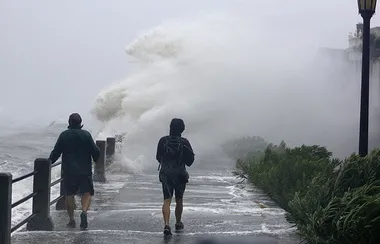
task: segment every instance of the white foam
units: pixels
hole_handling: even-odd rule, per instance
[[[125,184],[125,182],[114,182],[114,181],[111,183],[101,183],[95,182],[94,184],[95,188],[97,187],[101,187],[101,188],[106,190],[108,191],[106,192],[115,190],[119,191],[121,187],[122,188]]]
[[[134,160],[130,159],[126,154],[120,153],[115,153],[114,158],[114,160],[111,166],[108,170],[109,172],[114,173],[134,174],[136,175],[141,174],[143,170],[143,165],[144,157],[145,156],[141,155]]]
[[[33,191],[33,176],[23,180],[12,185],[12,203],[13,203],[32,193]],[[14,226],[23,220],[27,217],[32,214],[32,199],[31,199],[12,209],[12,213],[11,222],[12,226]],[[59,196],[59,184],[51,188],[51,200],[53,200]],[[52,169],[52,181],[56,180],[56,179],[60,178],[60,171],[57,167]],[[23,175],[30,172],[20,172],[22,176]],[[31,166],[30,173],[33,170]],[[14,176],[14,178],[16,177],[18,176]],[[32,164],[32,162],[29,163]]]
[[[216,231],[194,232],[187,232],[181,233],[181,235],[198,236],[216,235],[241,236],[253,235],[264,234],[269,234],[275,236],[282,234],[289,233],[293,232],[293,229],[289,228],[290,229],[278,230],[273,230],[271,231],[266,229],[264,230],[240,231]],[[93,233],[120,235],[129,234],[140,234],[157,235],[162,236],[162,231],[157,232],[149,231],[127,230],[100,230],[92,229],[85,232],[90,234]],[[51,231],[39,231],[37,232],[20,232],[16,234],[20,236],[23,235],[30,236],[44,234],[52,235],[69,234],[73,235],[78,234],[84,234],[80,231],[57,231],[59,232]]]
[[[191,181],[202,181],[206,180],[207,181],[211,181],[225,183],[236,183],[240,180],[237,180],[237,178],[233,176],[226,176],[214,175],[210,174],[210,175],[197,176],[197,175],[191,177]]]

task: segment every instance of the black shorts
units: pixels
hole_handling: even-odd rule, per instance
[[[73,195],[88,193],[90,193],[90,195],[94,195],[94,190],[92,176],[84,175],[69,175],[65,177],[64,176],[63,183],[64,189],[64,193],[66,196]]]
[[[185,191],[186,185],[186,183],[177,184],[169,183],[162,182],[162,188],[163,192],[164,200],[168,199],[172,199],[173,195],[173,191],[175,194],[175,198],[178,199],[182,199]]]

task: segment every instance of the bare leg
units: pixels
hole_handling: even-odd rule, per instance
[[[181,220],[183,209],[183,200],[181,197],[180,199],[176,199],[175,218],[176,216],[176,224],[178,224],[182,221]]]
[[[82,211],[86,213],[88,210],[90,206],[91,202],[91,197],[90,193],[84,193],[81,198]]]
[[[169,225],[170,215],[170,209],[171,199],[165,199],[163,204],[162,209],[163,217],[165,225]]]
[[[75,202],[74,195],[69,195],[71,196],[66,196],[66,206],[70,221],[74,220],[74,216]]]

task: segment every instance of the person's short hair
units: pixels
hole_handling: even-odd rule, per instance
[[[72,113],[69,117],[68,124],[69,122],[69,126],[80,126],[82,122],[82,120],[81,116],[77,113]]]

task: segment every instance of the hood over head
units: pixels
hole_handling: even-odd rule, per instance
[[[185,129],[185,125],[183,120],[178,118],[173,118],[170,124],[170,135],[173,136],[181,136],[181,135]]]

